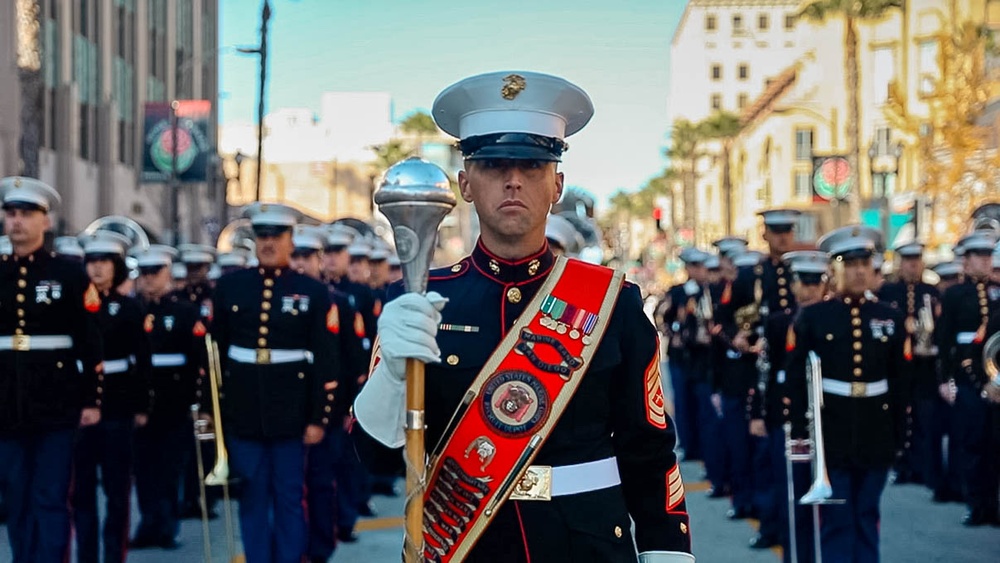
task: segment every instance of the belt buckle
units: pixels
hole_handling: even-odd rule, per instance
[[[550,501],[552,497],[551,493],[552,487],[552,466],[541,466],[531,465],[525,472],[514,488],[514,490],[510,497],[513,500],[536,501]]]
[[[851,397],[863,397],[867,396],[867,383],[855,381],[851,383]]]
[[[256,351],[256,364],[271,364],[271,349],[265,348],[257,348]]]
[[[31,339],[30,335],[12,335],[12,350],[22,352],[30,351],[31,347],[30,343]]]

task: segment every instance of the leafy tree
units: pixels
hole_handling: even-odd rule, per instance
[[[724,201],[724,215],[725,219],[724,232],[729,236],[732,232],[733,220],[732,197],[732,189],[730,165],[730,153],[733,138],[741,131],[743,125],[738,115],[728,112],[719,111],[699,124],[704,139],[715,139],[721,142],[722,180],[721,184]]]
[[[880,20],[886,16],[890,10],[897,8],[903,9],[904,0],[811,0],[802,8],[800,15],[819,21],[842,16],[845,21],[844,50],[845,54],[845,79],[848,96],[848,113],[846,121],[848,146],[847,159],[850,167],[852,184],[856,190],[859,185],[859,163],[860,159],[859,136],[860,108],[859,103],[858,22],[872,22]]]
[[[682,194],[681,198],[683,210],[679,226],[694,230],[697,222],[696,196],[697,166],[698,160],[702,155],[698,147],[704,138],[702,127],[697,124],[685,119],[677,119],[673,125],[672,129],[670,146],[666,149],[665,154],[676,171],[682,187]]]
[[[403,141],[396,139],[390,139],[384,144],[371,147],[374,154],[374,160],[372,164],[378,173],[383,173],[391,166],[413,155],[414,151],[406,146]]]
[[[400,129],[403,133],[412,134],[419,136],[427,136],[436,134],[438,130],[436,125],[431,115],[421,110],[417,110],[406,117],[400,124]]]

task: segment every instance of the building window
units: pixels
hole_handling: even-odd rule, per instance
[[[876,127],[875,129],[873,142],[876,150],[876,156],[879,157],[887,156],[890,154],[891,134],[891,129],[888,127]]]
[[[744,30],[743,22],[743,18],[741,14],[734,14],[732,17],[732,25],[734,33],[742,33]]]
[[[740,80],[747,80],[749,77],[749,65],[746,63],[741,63],[738,67],[738,76]]]
[[[885,104],[888,99],[889,84],[895,79],[894,56],[892,47],[880,47],[873,50],[873,61],[872,78],[874,102],[879,105]]]
[[[717,81],[722,78],[722,66],[719,64],[712,64],[710,69],[710,73],[712,80]]]
[[[796,22],[796,16],[792,14],[785,14],[785,21],[784,26],[786,31],[791,31],[794,29]]]
[[[794,192],[797,199],[811,199],[812,193],[812,176],[809,172],[801,171],[796,171],[794,174]]]
[[[761,31],[767,31],[769,28],[769,16],[766,14],[758,14],[758,29]]]
[[[813,131],[810,129],[795,129],[795,157],[797,161],[811,161],[813,153]]]
[[[936,88],[936,83],[940,74],[938,61],[939,51],[939,42],[935,39],[920,41],[918,48],[919,82],[919,94],[926,96],[933,94]]]
[[[708,14],[705,19],[705,31],[717,31],[717,16],[713,14]]]
[[[745,109],[748,104],[749,98],[748,93],[740,93],[738,96],[738,108],[741,110]]]
[[[722,110],[722,98],[721,94],[716,93],[711,95],[711,110]]]

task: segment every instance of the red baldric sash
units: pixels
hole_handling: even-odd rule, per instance
[[[428,486],[424,499],[424,522],[425,560],[437,562],[462,562],[505,501],[516,489],[525,494],[537,483],[522,483],[522,478],[576,391],[604,334],[623,283],[623,274],[606,268],[559,257],[549,277],[493,353],[465,395],[430,460]]]

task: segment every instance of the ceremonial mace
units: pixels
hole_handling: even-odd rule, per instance
[[[374,200],[391,225],[402,270],[404,286],[407,293],[426,293],[429,266],[433,257],[437,233],[440,223],[456,204],[456,198],[447,175],[441,168],[417,157],[412,157],[390,167],[386,172],[379,188],[374,195]],[[423,562],[423,497],[426,486],[426,452],[424,442],[424,413],[425,401],[424,388],[425,364],[409,357],[406,361],[406,397],[405,442],[406,478],[405,526],[403,558],[406,563]]]

